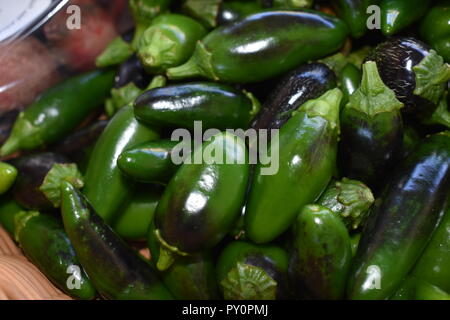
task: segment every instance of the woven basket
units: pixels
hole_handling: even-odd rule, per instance
[[[67,300],[71,299],[52,284],[23,254],[20,248],[19,249],[4,229],[0,227],[0,300]]]

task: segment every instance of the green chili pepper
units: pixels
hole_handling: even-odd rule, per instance
[[[339,181],[332,181],[326,190],[322,194],[317,202],[317,204],[324,206],[340,216],[343,221],[349,230],[349,231],[358,229],[367,216],[370,208],[374,202],[374,197],[370,189],[361,182],[344,178]]]
[[[289,272],[290,280],[295,290],[298,297],[309,299],[343,299],[345,292],[345,287],[352,257],[351,244],[350,237],[346,228],[338,215],[334,214],[331,210],[319,205],[307,205],[302,210],[298,216],[294,224],[294,242],[289,267]]]
[[[395,170],[389,184],[384,189],[382,198],[376,202],[363,230],[357,253],[353,261],[348,286],[348,298],[353,299],[385,299],[390,297],[400,285],[402,281],[412,269],[427,245],[438,223],[446,203],[450,182],[450,133],[445,132],[432,135],[423,140],[415,149]]]
[[[216,278],[214,261],[211,253],[207,251],[200,253],[185,257],[178,257],[170,268],[159,273],[164,283],[177,300],[217,300],[219,296],[218,288]],[[160,245],[158,240],[155,235],[155,228],[154,223],[151,223],[148,234],[148,246],[150,250],[152,264],[156,266],[160,253]]]
[[[420,18],[426,13],[430,3],[430,0],[381,0],[380,4],[381,12],[381,29],[384,35],[391,36],[397,33],[401,30],[409,26]]]
[[[152,188],[147,185],[138,185],[136,190],[127,206],[123,210],[119,217],[113,222],[113,228],[117,233],[121,237],[128,240],[139,240],[146,239],[148,233],[148,229],[153,218],[155,210],[161,195],[161,191],[156,188]]]
[[[411,274],[418,278],[438,287],[447,292],[450,292],[450,270],[448,266],[450,265],[450,210],[447,209],[436,230],[435,230],[431,239],[424,251],[412,270]]]
[[[289,258],[287,252],[283,249],[274,245],[256,245],[248,242],[238,241],[233,241],[223,249],[218,259],[217,266],[217,280],[220,284],[225,300],[266,300],[285,299],[290,296],[287,275]]]
[[[348,25],[352,35],[355,38],[360,38],[365,34],[368,29],[367,25],[367,21],[369,17],[367,10],[369,6],[377,3],[379,1],[371,0],[338,0],[336,4],[338,11],[339,15]]]
[[[166,184],[175,173],[178,167],[172,160],[171,155],[172,150],[181,142],[168,140],[158,140],[141,144],[123,152],[118,159],[118,165],[124,174],[137,181],[159,183]]]
[[[252,14],[263,11],[264,8],[261,5],[259,1],[255,0],[251,0],[249,1],[224,1],[221,5],[218,13],[217,14],[216,20],[219,25],[222,25],[232,23]]]
[[[138,43],[143,33],[150,25],[155,17],[162,13],[167,11],[172,1],[170,0],[129,0],[129,6],[133,19],[135,23],[135,29],[134,36],[131,43],[132,50],[137,50]]]
[[[69,79],[53,87],[47,91],[35,102],[28,107],[25,111],[21,112],[15,123],[10,136],[0,150],[0,156],[8,155],[18,150],[32,150],[49,144],[56,141],[71,132],[78,125],[94,110],[102,104],[108,95],[113,84],[114,74],[113,70],[103,71],[99,70],[77,76]]]
[[[267,165],[257,164],[246,208],[245,221],[245,230],[249,238],[256,243],[266,243],[271,241],[287,230],[294,220],[298,212],[304,205],[314,202],[325,189],[330,181],[335,170],[339,125],[339,106],[342,94],[338,88],[328,91],[317,99],[310,100],[301,106],[296,112],[281,128],[279,132],[279,139],[272,140],[269,152],[273,156],[278,153],[279,165],[276,172],[268,172]]]
[[[199,147],[195,148],[191,155],[179,169],[166,188],[155,212],[155,222],[157,237],[161,247],[161,251],[157,265],[159,270],[166,270],[178,255],[184,256],[211,248],[218,244],[232,228],[234,223],[238,218],[244,200],[249,170],[246,146],[242,139],[228,132],[223,132],[215,135]],[[211,155],[213,150],[215,155]]]
[[[149,28],[145,30],[140,39],[138,45],[138,55],[145,69],[151,73],[155,73],[164,72],[167,68],[175,67],[187,61],[194,51],[197,41],[201,39],[206,35],[207,31],[200,23],[193,19],[179,14],[164,14],[155,18]]]
[[[63,182],[61,186],[62,200],[62,215],[65,229],[75,250],[78,258],[97,290],[106,299],[144,299],[157,300],[172,299],[171,295],[162,283],[149,263],[125,243],[101,218],[89,204],[82,194],[68,182]]]
[[[379,75],[376,63],[368,60],[363,66],[363,76],[361,85],[351,96],[341,113],[341,124],[342,132],[339,150],[339,159],[341,172],[344,176],[361,181],[366,184],[376,193],[384,183],[385,177],[400,158],[403,139],[403,122],[400,110],[404,105],[396,98],[395,93],[384,84]]]
[[[36,211],[27,212],[23,211],[15,215],[15,238],[25,254],[56,286],[66,293],[73,297],[81,299],[93,299],[96,295],[96,291],[88,277],[80,264],[70,241],[61,223],[54,216],[42,214]]]
[[[259,102],[249,93],[238,90],[228,85],[208,82],[191,82],[191,83],[171,85],[147,91],[137,98],[134,104],[134,110],[136,118],[140,121],[157,127],[182,128],[194,129],[195,121],[201,121],[202,128],[216,128],[220,129],[247,128],[252,118],[259,111]]]
[[[10,235],[14,235],[15,227],[15,215],[24,210],[24,208],[19,205],[9,194],[5,194],[0,199],[0,223]]]
[[[344,67],[339,74],[339,80],[340,88],[343,92],[343,96],[341,104],[342,109],[348,102],[350,97],[359,87],[361,83],[362,75],[361,71],[355,65],[351,63],[347,63]]]
[[[181,79],[199,76],[227,82],[258,82],[279,75],[302,63],[326,56],[340,48],[346,38],[348,31],[344,23],[337,18],[318,12],[309,11],[305,12],[275,11],[254,14],[234,23],[216,29],[209,33],[203,40],[199,41],[192,57],[185,64],[167,70],[168,79]]]
[[[144,142],[157,139],[158,135],[155,131],[142,125],[135,119],[133,109],[130,105],[122,108],[117,112],[103,132],[96,143],[91,156],[85,176],[85,184],[83,192],[97,211],[100,216],[108,223],[112,222],[114,216],[120,212],[121,206],[125,204],[129,199],[133,191],[133,184],[121,172],[117,164],[117,159],[123,151],[131,147]]]
[[[16,179],[17,175],[17,169],[13,166],[9,164],[4,162],[0,162],[0,195],[3,194],[9,190],[14,183]]]
[[[446,61],[446,62],[450,62],[450,32],[449,28],[450,22],[450,1],[444,1],[443,3],[436,6],[430,9],[427,14],[424,18],[421,24],[420,31],[421,37],[439,53]]]

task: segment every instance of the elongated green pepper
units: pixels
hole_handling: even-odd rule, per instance
[[[74,249],[61,223],[54,216],[42,214],[36,211],[27,212],[23,211],[15,215],[15,238],[25,254],[48,278],[63,291],[73,297],[81,299],[93,299],[96,295],[96,290],[83,269],[79,262]]]
[[[288,298],[290,294],[287,276],[289,258],[287,252],[283,249],[275,245],[256,245],[248,242],[238,241],[234,241],[227,245],[222,251],[218,259],[217,266],[217,280],[220,284],[225,299],[230,300],[267,300],[284,299]]]
[[[419,19],[425,14],[428,8],[430,1],[428,0],[381,0],[380,4],[381,12],[381,29],[384,35],[391,36],[397,33]]]
[[[300,212],[294,225],[294,243],[289,266],[289,272],[290,280],[297,293],[297,297],[309,299],[342,299],[345,294],[345,287],[352,257],[351,244],[350,237],[346,228],[341,219],[330,210],[320,205],[307,205]]]
[[[178,255],[184,256],[211,248],[219,243],[232,228],[239,215],[244,199],[249,171],[246,146],[242,139],[228,132],[223,132],[215,135],[208,141],[195,149],[191,155],[179,169],[166,188],[155,212],[155,222],[157,237],[161,247],[161,251],[157,265],[159,270],[166,270]],[[214,151],[215,156],[210,152]]]
[[[450,62],[450,32],[449,28],[450,20],[450,1],[445,1],[442,3],[437,5],[429,10],[429,11],[423,20],[420,27],[420,31],[421,37],[443,57],[447,61],[445,62]]]
[[[108,95],[113,84],[114,74],[113,70],[98,70],[71,78],[53,87],[47,91],[35,102],[28,107],[25,111],[21,112],[15,123],[10,136],[0,150],[0,157],[11,154],[18,150],[32,150],[49,144],[56,141],[73,130],[78,125],[94,110],[101,105]]]
[[[379,75],[376,63],[369,60],[363,66],[363,77],[360,88],[351,95],[349,102],[341,112],[341,125],[342,133],[339,148],[339,158],[341,171],[344,176],[364,182],[376,192],[383,185],[385,178],[400,157],[403,140],[403,122],[400,110],[405,105],[396,99],[395,93],[384,84]]]
[[[348,286],[348,298],[353,299],[385,299],[391,296],[412,269],[428,243],[444,209],[450,185],[450,133],[445,132],[432,135],[423,140],[401,164],[397,167],[389,183],[384,190],[382,198],[376,203],[363,230],[357,253],[353,261]]]
[[[102,133],[97,142],[93,150],[88,166],[85,177],[85,184],[83,192],[101,217],[108,223],[113,221],[115,215],[119,212],[120,208],[131,196],[133,189],[132,181],[127,180],[118,167],[117,160],[121,153],[128,148],[138,144],[158,138],[158,134],[153,130],[141,124],[135,118],[132,106],[125,106],[119,110]]]
[[[279,75],[302,63],[326,56],[340,48],[346,38],[348,30],[344,23],[337,18],[317,12],[310,11],[306,12],[275,11],[254,14],[234,23],[216,29],[209,33],[203,40],[199,41],[192,57],[185,64],[167,70],[168,79],[181,79],[199,76],[227,82],[258,82]]]
[[[146,142],[123,152],[118,159],[118,165],[122,172],[129,177],[137,181],[159,183],[165,184],[169,181],[179,167],[171,160],[171,152],[179,143],[178,141],[164,140],[158,140],[156,141]]]
[[[447,209],[438,227],[434,232],[432,237],[425,250],[411,272],[412,275],[433,285],[438,287],[447,292],[450,292],[450,271],[448,266],[450,265],[450,209]]]
[[[162,72],[169,68],[177,66],[187,61],[194,51],[197,41],[203,38],[206,34],[206,29],[197,21],[189,17],[177,14],[164,14],[155,18],[149,28],[145,30],[140,39],[138,45],[138,55],[145,69],[149,72]]]
[[[3,194],[9,190],[14,183],[16,179],[17,175],[17,169],[13,166],[9,164],[4,162],[0,162],[0,195]]]
[[[323,206],[338,214],[341,218],[349,230],[358,229],[367,216],[371,207],[375,200],[371,190],[361,182],[344,178],[339,181],[332,181],[330,184],[320,197],[316,203]]]
[[[101,218],[90,205],[82,194],[68,182],[63,182],[61,186],[62,200],[62,215],[65,229],[75,250],[78,258],[97,290],[106,299],[142,299],[159,300],[172,299],[171,295],[162,283],[149,263],[140,256],[121,239]]]
[[[272,156],[278,153],[279,164],[278,171],[271,175],[264,175],[265,164],[257,164],[246,208],[245,219],[245,229],[248,236],[254,243],[266,243],[271,241],[287,230],[294,220],[298,212],[303,206],[316,200],[329,183],[335,170],[339,124],[339,106],[342,95],[341,91],[337,88],[327,92],[318,98],[307,102],[299,107],[298,111],[280,128],[279,137],[269,148],[269,152]]]

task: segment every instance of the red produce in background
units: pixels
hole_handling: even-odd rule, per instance
[[[57,71],[59,70],[69,71],[70,75],[87,71],[95,67],[95,59],[109,43],[113,39],[119,34],[118,29],[130,23],[127,19],[127,0],[71,0],[39,28],[26,38],[18,37],[19,40],[0,42],[0,114],[10,109],[22,109],[31,103],[44,91],[63,79],[65,76]],[[66,9],[71,5],[77,5],[80,10],[80,29],[69,29],[66,23],[74,12]],[[14,6],[14,3],[0,3],[0,12],[3,5]]]
[[[55,84],[60,80],[60,76],[57,71],[57,64],[50,52],[45,45],[33,37],[29,37],[24,40],[12,43],[5,46],[0,44],[0,64],[1,68],[0,77],[0,113],[8,110],[22,108],[34,101],[37,96],[49,87]]]

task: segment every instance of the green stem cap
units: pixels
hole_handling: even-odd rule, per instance
[[[276,296],[277,282],[265,272],[265,270],[259,267],[239,262],[237,262],[236,266],[230,270],[225,279],[221,280],[221,284],[225,300],[275,300]]]
[[[348,103],[344,108],[352,108],[363,113],[364,113],[370,117],[373,117],[379,113],[397,111],[401,109],[403,105],[396,97],[395,92],[386,86],[383,82],[379,74],[376,63],[372,61],[368,61],[362,66],[363,71],[361,85],[350,97]]]
[[[437,105],[444,92],[448,80],[450,80],[450,65],[444,62],[443,58],[434,50],[430,50],[429,54],[418,64],[412,68],[416,77],[416,86],[414,92],[414,94],[426,99]]]
[[[190,254],[180,251],[177,247],[169,245],[162,237],[159,229],[155,229],[154,233],[157,240],[160,244],[160,251],[159,258],[157,262],[157,269],[161,271],[167,270],[174,262],[178,256],[187,256]]]

